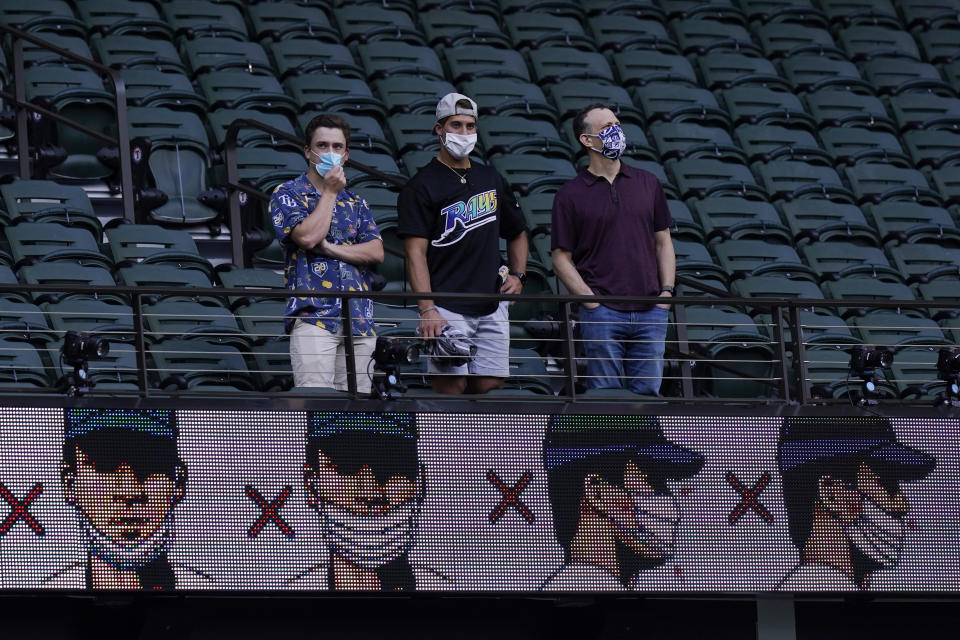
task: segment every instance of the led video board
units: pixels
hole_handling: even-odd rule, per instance
[[[702,417],[583,415],[313,412],[295,411],[175,411],[144,409],[9,409],[0,409],[0,590],[61,589],[550,592],[582,592],[951,591],[958,589],[958,469],[960,421],[944,419]]]

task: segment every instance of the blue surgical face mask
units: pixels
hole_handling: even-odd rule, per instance
[[[596,137],[600,138],[602,145],[602,149],[597,149],[590,147],[590,149],[603,155],[608,159],[615,160],[621,156],[626,147],[626,140],[624,132],[619,125],[612,125],[600,131],[598,134],[584,134],[592,137]]]
[[[342,155],[329,151],[321,154],[311,151],[320,161],[314,165],[318,174],[322,177],[331,169],[336,166],[340,166],[342,161]]]

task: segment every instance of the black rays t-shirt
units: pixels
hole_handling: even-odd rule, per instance
[[[398,198],[399,237],[420,237],[429,239],[427,258],[432,292],[497,293],[500,287],[498,272],[501,262],[499,238],[512,239],[526,229],[524,218],[508,184],[494,168],[474,163],[466,172],[466,183],[462,184],[458,174],[463,176],[465,169],[453,170],[435,158],[415,175],[402,190]],[[496,310],[497,301],[446,300],[439,304],[443,307],[464,315],[476,316],[489,314]]]

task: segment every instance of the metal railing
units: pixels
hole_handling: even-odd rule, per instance
[[[901,402],[929,403],[938,386],[935,354],[941,348],[956,348],[944,332],[960,333],[960,320],[941,321],[940,332],[922,331],[907,315],[902,325],[872,321],[869,313],[857,323],[863,331],[881,330],[888,333],[865,345],[855,339],[834,340],[817,333],[815,324],[801,322],[800,313],[804,309],[850,307],[850,300],[677,297],[673,300],[664,357],[664,384],[660,398],[584,390],[582,339],[576,335],[578,302],[653,304],[663,299],[550,295],[524,296],[396,292],[336,292],[345,300],[362,297],[376,300],[378,332],[415,342],[416,311],[403,305],[427,295],[441,305],[448,300],[502,300],[556,309],[555,320],[542,320],[540,334],[525,333],[511,346],[537,347],[510,355],[517,371],[506,381],[523,402],[561,401],[821,404],[850,402],[847,392],[861,381],[850,377],[846,350],[857,345],[889,348],[915,370],[907,379],[878,375],[881,391]],[[124,305],[116,305],[116,313],[104,308],[104,322],[92,333],[112,340],[118,360],[90,369],[102,385],[91,392],[147,397],[175,395],[268,397],[318,394],[304,389],[284,390],[291,377],[282,327],[283,302],[291,295],[311,296],[316,292],[242,288],[84,287],[2,284],[0,294],[8,300],[16,296],[28,301],[49,292],[65,302],[85,297],[129,300],[129,325]],[[81,316],[90,327],[99,323],[91,314],[64,306],[0,306],[0,380],[7,383],[35,379],[36,392],[51,394],[54,380],[70,371],[58,362],[60,345],[71,315]],[[711,338],[701,310],[769,310],[771,320],[728,325]],[[958,301],[876,301],[857,305],[873,310],[900,309],[921,315],[923,309],[957,309]],[[429,392],[431,377],[418,368],[400,367],[401,379],[412,385],[404,398],[438,397]],[[244,331],[237,322],[246,307],[239,306],[234,317],[229,311],[229,300],[275,301],[277,311],[257,309],[244,319],[248,326],[266,328]],[[330,396],[360,400],[353,374],[369,363],[352,364],[353,337],[348,331],[344,340],[348,357],[348,391]],[[187,299],[205,301],[191,315],[169,315],[160,302]],[[30,378],[30,368],[17,352],[39,352],[45,361],[41,375]],[[350,326],[352,305],[342,304],[342,323]]]
[[[0,22],[0,32],[9,35],[12,41],[14,81],[14,94],[0,90],[0,96],[12,103],[16,110],[16,133],[18,153],[18,168],[20,177],[26,179],[31,178],[28,112],[32,112],[59,122],[117,148],[119,156],[119,170],[123,217],[130,222],[135,220],[134,194],[130,142],[129,136],[125,85],[118,71],[50,43],[30,33],[25,32],[8,24]],[[113,88],[115,99],[117,134],[116,138],[94,130],[51,110],[26,100],[25,69],[23,50],[24,41],[50,51],[68,60],[89,67],[103,76],[108,77]]]

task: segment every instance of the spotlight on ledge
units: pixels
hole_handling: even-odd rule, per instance
[[[861,379],[863,392],[859,404],[876,404],[878,398],[876,373],[878,369],[888,369],[893,363],[894,357],[892,352],[885,348],[873,348],[857,347],[851,350],[851,357],[849,366],[851,375]]]
[[[940,348],[937,363],[938,379],[946,382],[946,387],[943,393],[937,398],[936,405],[949,405],[960,407],[960,372],[960,352],[955,348]]]

